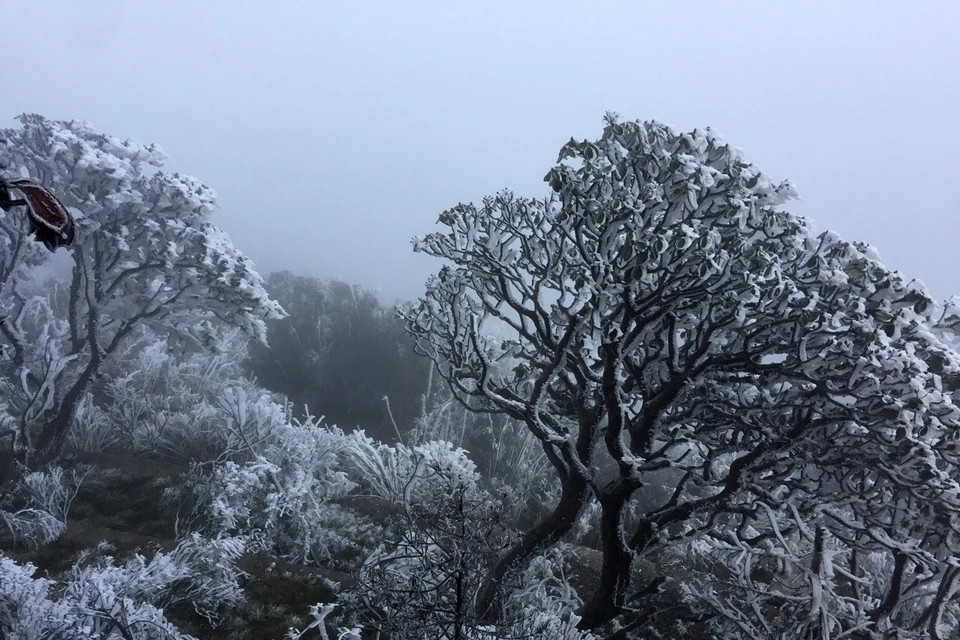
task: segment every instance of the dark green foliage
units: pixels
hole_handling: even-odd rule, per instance
[[[421,399],[427,384],[427,362],[413,352],[412,343],[391,308],[383,307],[372,292],[334,280],[329,281],[283,272],[272,273],[267,279],[267,288],[290,315],[286,319],[267,322],[269,347],[252,344],[246,368],[268,389],[285,394],[292,403],[295,415],[302,417],[305,404],[313,414],[325,416],[327,422],[349,430],[359,426],[376,439],[395,441],[396,435],[383,399],[386,395],[400,431],[409,430],[419,416]]]

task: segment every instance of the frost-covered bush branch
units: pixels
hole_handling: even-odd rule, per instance
[[[158,553],[149,562],[139,555],[121,565],[116,565],[108,555],[86,565],[77,564],[59,585],[51,579],[32,577],[35,569],[31,564],[20,565],[0,553],[0,636],[28,640],[83,637],[111,640],[191,640],[191,636],[179,632],[163,615],[163,608],[182,602],[190,604],[213,623],[224,608],[236,604],[243,597],[238,582],[239,574],[234,564],[244,549],[238,540],[211,541],[193,537],[182,541],[170,554]]]
[[[480,476],[466,452],[445,441],[433,441],[412,447],[379,445],[360,434],[353,434],[352,463],[359,471],[362,485],[402,508],[408,524],[367,556],[360,570],[357,584],[343,596],[356,622],[398,638],[470,638],[494,640],[500,638],[588,638],[576,630],[577,618],[571,610],[581,603],[565,579],[554,571],[563,564],[556,554],[542,560],[521,577],[522,587],[510,601],[509,611],[499,625],[485,624],[476,613],[475,602],[491,555],[506,534],[501,505],[480,486]]]
[[[689,606],[709,617],[720,635],[732,633],[754,638],[859,637],[946,638],[960,629],[960,606],[955,597],[958,588],[955,549],[959,536],[946,522],[919,522],[914,518],[925,511],[924,506],[899,500],[900,510],[888,510],[889,526],[869,525],[848,507],[849,499],[819,502],[816,510],[806,511],[793,505],[777,510],[767,507],[758,519],[742,519],[714,536],[677,547],[675,565],[689,572],[700,569],[699,576],[682,587]]]
[[[150,454],[202,462],[228,458],[242,461],[260,453],[268,445],[274,431],[286,422],[284,407],[269,394],[244,375],[241,364],[245,355],[245,338],[235,330],[220,332],[221,349],[215,351],[189,349],[179,354],[171,351],[168,340],[145,329],[137,333],[102,372],[102,376],[85,395],[78,408],[71,428],[70,441],[75,448],[91,451],[113,451],[137,454]]]
[[[0,541],[6,541],[15,545],[41,546],[58,539],[65,529],[67,512],[84,476],[83,470],[73,470],[66,473],[60,467],[52,467],[42,471],[26,472],[12,486],[0,487],[0,523],[6,531],[0,534]]]
[[[446,441],[432,441],[410,447],[400,444],[391,446],[376,442],[361,432],[354,432],[345,442],[350,464],[365,487],[379,497],[390,501],[410,511],[417,510],[425,512],[443,508],[450,498],[445,491],[462,490],[473,496],[479,492],[478,482],[480,477],[475,465],[465,451]]]
[[[307,626],[302,629],[290,629],[287,634],[286,640],[300,640],[306,637],[310,637],[311,633],[315,631],[319,635],[321,640],[331,640],[331,636],[327,633],[327,618],[336,608],[336,604],[324,603],[318,603],[310,607],[310,615],[313,619]],[[351,628],[337,631],[336,640],[361,640],[361,631],[357,628]]]
[[[372,527],[335,502],[357,487],[346,471],[349,437],[337,428],[323,426],[318,419],[309,417],[303,421],[277,427],[268,446],[247,462],[228,461],[218,465],[204,487],[206,508],[214,531],[248,537],[252,550],[264,551],[289,561],[307,564],[339,564],[344,551],[352,547]]]
[[[550,464],[538,439],[519,421],[501,414],[471,412],[459,402],[445,388],[432,392],[431,398],[426,398],[422,414],[410,436],[412,442],[446,441],[469,452],[471,460],[475,462],[483,485],[504,503],[510,522],[526,520],[538,514],[556,498]]]

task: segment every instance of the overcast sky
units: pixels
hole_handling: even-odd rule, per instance
[[[0,125],[10,127],[19,112],[90,121],[99,131],[159,144],[170,157],[167,168],[195,175],[220,193],[221,206],[215,220],[265,273],[278,269],[344,280],[379,290],[384,301],[418,296],[427,275],[439,265],[411,251],[409,237],[430,232],[441,210],[507,188],[531,197],[546,194],[542,179],[566,139],[599,136],[604,112],[612,109],[628,119],[658,119],[683,130],[712,125],[774,179],[791,178],[803,197],[790,207],[824,229],[877,246],[888,265],[925,282],[938,298],[960,293],[960,209],[960,1],[895,2],[474,2],[140,1],[37,2],[2,0]]]

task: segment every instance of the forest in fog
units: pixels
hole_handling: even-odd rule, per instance
[[[421,297],[393,305],[353,282],[285,271],[263,274],[213,221],[217,197],[200,179],[181,174],[157,146],[114,137],[82,122],[25,115],[0,138],[0,637],[21,639],[298,639],[626,640],[631,638],[937,640],[960,637],[960,298],[937,301],[921,283],[884,265],[873,246],[813,228],[789,210],[794,185],[773,180],[710,128],[685,132],[608,113],[593,137],[563,144],[539,194],[504,191],[439,212],[436,226],[413,240],[413,250],[434,260]]]

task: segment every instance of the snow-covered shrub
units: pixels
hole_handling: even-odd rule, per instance
[[[62,585],[45,578],[32,578],[36,568],[30,564],[20,565],[0,553],[0,637],[24,640],[44,640],[52,638],[93,638],[101,640],[188,640],[192,637],[179,632],[163,615],[163,609],[182,602],[189,603],[212,623],[216,623],[218,611],[242,599],[235,562],[243,551],[243,544],[237,539],[207,540],[194,536],[182,541],[170,554],[158,553],[149,561],[138,555],[120,566],[107,555],[85,566],[78,564],[67,573]]]
[[[36,568],[30,564],[20,565],[10,558],[0,553],[0,636],[21,638],[28,640],[48,636],[51,626],[55,628],[63,624],[69,607],[65,604],[56,603],[47,597],[54,584],[52,580],[41,578],[34,579],[33,575]]]
[[[147,603],[136,603],[132,599],[119,596],[110,589],[101,589],[95,598],[77,599],[70,596],[56,597],[55,581],[44,578],[32,578],[36,568],[30,564],[20,565],[0,553],[0,637],[22,640],[45,640],[49,638],[94,638],[100,640],[194,640],[191,636],[179,633],[164,617],[159,609]]]
[[[486,558],[495,539],[495,518],[490,516],[490,504],[469,499],[463,487],[449,495],[449,509],[441,511],[423,511],[397,538],[382,544],[366,558],[359,572],[357,585],[342,595],[356,622],[379,630],[398,640],[428,637],[442,638],[453,637],[471,627],[474,622],[473,601],[486,567]]]
[[[309,635],[312,630],[316,630],[322,640],[331,640],[326,627],[326,619],[336,608],[336,604],[324,603],[318,603],[310,607],[310,615],[313,620],[308,625],[302,629],[295,629],[291,628],[287,633],[286,640],[299,640]],[[359,628],[350,628],[337,630],[336,640],[361,640],[361,632]]]
[[[361,570],[359,584],[342,597],[354,616],[354,621],[386,633],[392,638],[413,640],[426,637],[443,639],[460,638],[475,640],[593,640],[595,636],[577,629],[578,617],[573,611],[583,603],[563,572],[565,561],[561,550],[553,549],[535,559],[518,577],[499,624],[491,625],[480,620],[475,609],[476,594],[486,566],[485,561],[493,546],[495,523],[474,504],[475,512],[460,511],[442,514],[435,520],[407,530],[399,542],[383,545],[368,557]]]
[[[245,549],[244,542],[238,538],[206,539],[195,533],[183,540],[169,553],[158,552],[150,561],[138,554],[121,565],[116,565],[110,555],[102,555],[91,562],[78,564],[67,575],[65,597],[83,601],[95,599],[107,591],[137,602],[147,602],[162,609],[182,602],[191,604],[198,613],[214,624],[222,607],[238,603],[244,597],[239,582],[241,574],[235,564]]]
[[[390,638],[467,638],[471,629],[477,629],[473,603],[487,566],[488,558],[502,537],[502,507],[479,484],[480,476],[466,452],[445,441],[434,441],[411,447],[402,445],[390,446],[376,443],[361,433],[351,434],[351,461],[366,489],[400,506],[405,516],[405,526],[367,556],[359,572],[357,584],[342,596],[355,622],[388,633]]]
[[[504,415],[471,412],[453,398],[449,391],[438,390],[424,398],[422,414],[410,438],[412,443],[425,443],[438,440],[452,442],[454,446],[468,451],[482,477],[482,484],[503,501],[506,515],[511,522],[528,521],[541,515],[546,506],[555,502],[558,494],[552,475],[553,471],[538,440],[521,422]]]
[[[271,394],[246,377],[241,365],[246,353],[246,340],[236,329],[212,335],[219,345],[216,350],[191,350],[178,354],[170,341],[145,329],[107,366],[103,379],[79,403],[70,435],[71,444],[78,449],[93,451],[119,451],[137,454],[147,453],[180,459],[208,461],[224,457],[244,459],[261,449],[285,419],[283,406],[275,401]]]
[[[349,435],[347,451],[352,468],[365,488],[380,497],[407,509],[413,509],[424,512],[442,510],[461,495],[475,500],[481,490],[479,486],[480,476],[474,463],[463,450],[446,441],[431,441],[411,447],[400,444],[392,446],[376,442],[360,431]]]
[[[510,638],[527,638],[541,640],[591,640],[595,638],[594,634],[576,629],[579,618],[574,612],[583,602],[569,581],[565,571],[567,560],[565,548],[555,547],[535,557],[519,577],[517,586],[512,592],[504,607],[505,612],[504,619],[497,637]]]
[[[0,493],[0,520],[13,544],[23,544],[31,546],[42,546],[55,540],[65,531],[67,512],[82,480],[83,472],[75,470],[65,473],[62,468],[53,467],[47,470],[26,473],[10,490]]]
[[[339,428],[322,426],[319,419],[309,418],[303,421],[285,425],[275,431],[273,441],[253,459],[243,464],[230,461],[216,467],[205,488],[208,512],[215,531],[248,537],[253,547],[289,561],[307,564],[329,563],[345,550],[355,545],[357,537],[362,537],[369,526],[333,501],[345,496],[357,486],[348,476],[344,464],[349,438]]]

